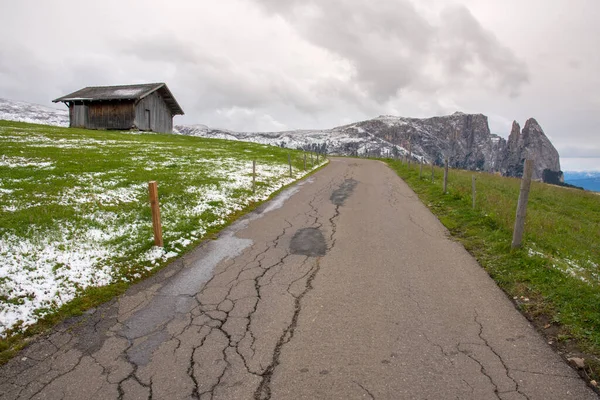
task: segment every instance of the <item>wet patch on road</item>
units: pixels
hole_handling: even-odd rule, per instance
[[[325,256],[327,249],[325,238],[320,230],[316,228],[305,228],[297,231],[292,238],[290,244],[290,250],[291,254],[302,255],[313,257]]]
[[[354,190],[358,183],[358,181],[351,179],[346,179],[340,186],[338,189],[334,190],[330,197],[331,202],[335,205],[342,206],[347,198],[352,194]]]
[[[139,367],[148,364],[157,348],[172,336],[168,334],[166,326],[176,317],[184,316],[192,311],[199,304],[194,297],[201,292],[202,287],[211,277],[216,266],[224,260],[233,259],[253,245],[253,240],[237,237],[236,234],[246,228],[249,223],[262,217],[272,211],[282,207],[287,200],[298,191],[300,186],[306,183],[312,183],[311,178],[300,183],[287,189],[260,208],[260,212],[256,211],[236,222],[222,232],[217,240],[207,242],[195,255],[191,255],[184,259],[185,268],[181,269],[163,285],[149,303],[125,320],[120,335],[128,339],[133,344],[127,351],[128,359]]]

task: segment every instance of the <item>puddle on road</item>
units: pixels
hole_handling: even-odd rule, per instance
[[[340,186],[338,189],[334,190],[330,197],[331,202],[335,205],[342,206],[347,198],[352,194],[354,190],[358,183],[358,181],[351,179],[346,179]]]
[[[290,244],[290,251],[292,254],[303,255],[311,257],[325,256],[327,249],[325,238],[322,233],[318,228],[305,228],[297,231],[292,238]]]
[[[233,224],[222,233],[219,238],[206,244],[202,250],[202,256],[184,268],[161,288],[147,306],[135,313],[124,322],[124,327],[121,333],[131,341],[147,336],[146,340],[129,349],[128,354],[129,359],[139,365],[144,365],[149,362],[154,351],[165,341],[170,338],[166,330],[166,325],[179,315],[186,315],[198,304],[193,297],[198,293],[202,285],[210,279],[216,266],[223,261],[237,256],[253,244],[253,240],[235,237],[238,232],[246,228],[250,222],[260,218],[266,214],[282,207],[289,198],[299,191],[300,187],[315,180],[311,177],[283,191],[261,209],[255,211]]]

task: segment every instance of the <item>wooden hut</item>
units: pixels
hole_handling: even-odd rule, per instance
[[[62,97],[53,100],[54,103],[63,102],[69,107],[70,126],[91,129],[102,129],[123,130],[136,129],[144,131],[171,133],[173,126],[173,116],[185,114],[164,82],[147,84],[95,87],[87,87]]]

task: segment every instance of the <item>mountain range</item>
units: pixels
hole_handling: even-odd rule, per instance
[[[309,150],[334,155],[406,157],[442,165],[447,157],[452,168],[485,171],[518,177],[522,175],[524,158],[532,158],[536,161],[532,178],[558,184],[563,181],[558,153],[535,119],[528,119],[522,130],[518,123],[514,121],[508,141],[490,132],[487,116],[480,114],[466,114],[457,112],[451,115],[420,119],[392,116],[383,116],[330,129],[316,130],[300,130],[277,132],[236,132],[228,130],[211,128],[205,125],[175,125],[174,133],[203,137],[247,141],[292,148]],[[12,120],[62,126],[69,126],[68,111],[55,109],[29,103],[0,99],[0,119]]]
[[[451,167],[456,168],[494,172],[507,176],[521,176],[523,171],[523,162],[526,157],[535,159],[533,179],[562,182],[562,175],[558,153],[535,119],[529,119],[521,131],[519,124],[515,122],[508,141],[497,135],[490,133],[487,117],[481,114],[466,114],[458,112],[451,115],[421,119],[390,116],[380,116],[373,119],[325,130],[302,130],[278,132],[236,132],[227,130],[210,128],[204,125],[178,125],[174,128],[178,133],[211,138],[219,138],[279,145],[283,147],[315,150],[334,155],[411,157],[416,160],[442,165],[447,157]]]

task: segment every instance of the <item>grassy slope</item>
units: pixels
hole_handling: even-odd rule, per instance
[[[0,259],[26,271],[37,280],[40,267],[50,265],[58,286],[50,288],[74,300],[49,304],[37,311],[40,321],[25,332],[28,337],[45,329],[63,318],[78,314],[123,292],[130,284],[147,276],[166,264],[169,259],[190,249],[304,174],[302,153],[265,145],[162,134],[136,134],[108,131],[91,131],[0,121]],[[150,211],[146,186],[149,179],[158,181],[165,242],[164,252],[153,249]],[[37,295],[26,290],[18,292],[10,274],[0,276],[0,307],[18,306],[34,299]],[[7,330],[8,338],[0,341],[0,363],[24,344],[23,332]],[[99,278],[88,282],[70,277],[79,262],[109,275],[110,285],[105,285]],[[258,160],[257,193],[251,191],[252,160]],[[290,179],[287,158],[291,152],[294,176]],[[50,256],[35,254],[39,249],[53,248]],[[20,247],[24,242],[28,246],[25,251]]]
[[[557,187],[537,182],[533,183],[527,211],[526,230],[522,249],[511,252],[510,246],[519,190],[520,180],[467,171],[451,170],[449,174],[448,194],[442,194],[443,169],[435,168],[435,182],[431,182],[431,166],[424,167],[423,178],[419,178],[419,167],[414,165],[410,169],[398,161],[387,160],[388,164],[404,179],[449,230],[481,264],[499,285],[536,324],[554,345],[561,351],[581,351],[598,358],[600,353],[600,197],[592,193]],[[472,210],[471,178],[474,174],[477,178],[477,208]],[[595,362],[588,357],[594,376],[599,370]]]

